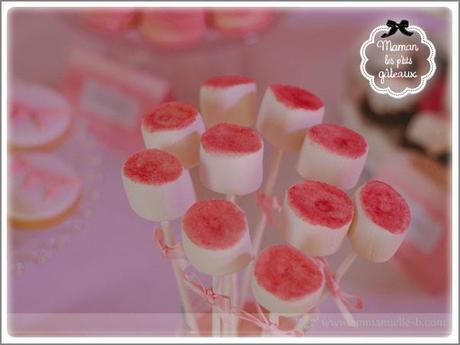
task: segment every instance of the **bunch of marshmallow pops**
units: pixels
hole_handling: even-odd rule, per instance
[[[357,256],[373,262],[383,262],[390,259],[402,243],[410,223],[410,209],[401,195],[384,181],[371,180],[355,190],[353,202],[346,192],[356,186],[364,166],[369,147],[361,135],[347,128],[332,124],[323,124],[324,105],[321,99],[302,88],[286,85],[272,85],[267,88],[257,115],[256,84],[251,78],[239,76],[217,76],[204,82],[200,90],[200,113],[195,107],[183,102],[164,103],[144,117],[141,129],[146,149],[129,156],[122,168],[122,180],[131,207],[141,217],[160,224],[155,233],[155,240],[163,255],[170,259],[176,278],[186,321],[192,332],[200,333],[190,297],[192,292],[203,298],[212,305],[212,335],[236,335],[239,318],[253,322],[267,335],[302,335],[311,317],[323,301],[330,296],[349,325],[354,326],[354,320],[350,308],[362,308],[362,301],[341,291],[339,282]],[[297,170],[303,181],[288,187],[281,207],[273,194],[284,151],[299,152]],[[262,212],[251,236],[245,212],[237,205],[236,197],[253,194]],[[224,196],[219,199],[196,201],[193,184],[188,170],[198,165],[200,182],[207,188]],[[347,234],[353,249],[333,274],[326,258],[337,252]],[[270,222],[281,231],[286,243],[260,249],[265,229]],[[275,148],[263,190],[263,138]],[[250,287],[257,306],[257,314],[249,314],[244,308]],[[278,327],[280,316],[294,319],[294,329],[284,332]],[[182,243],[175,242],[171,222],[180,218]],[[211,277],[212,287],[205,286],[192,269]],[[257,131],[251,128],[255,121]]]

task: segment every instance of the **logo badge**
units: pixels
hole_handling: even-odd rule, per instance
[[[375,92],[388,95],[395,98],[402,98],[407,95],[421,92],[425,87],[427,82],[434,74],[436,70],[435,60],[436,50],[433,44],[427,37],[423,29],[414,25],[409,25],[408,20],[402,20],[398,23],[392,20],[388,20],[386,25],[377,26],[371,33],[368,39],[362,45],[360,50],[361,60],[360,70],[363,75],[369,82],[370,86]]]

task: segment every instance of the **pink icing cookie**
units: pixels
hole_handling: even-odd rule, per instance
[[[136,153],[130,156],[123,165],[123,171],[125,176],[136,182],[145,184],[160,185],[176,180],[181,175],[183,168],[179,161],[172,155],[166,152],[156,149],[148,149]]]
[[[11,199],[9,211],[9,218],[15,226],[22,228],[48,227],[66,218],[76,206],[81,193],[81,184],[80,180],[72,168],[59,158],[50,154],[36,153],[13,155],[11,163]]]
[[[377,225],[391,233],[398,234],[405,232],[408,228],[411,220],[410,210],[408,204],[398,192],[389,185],[380,181],[375,180],[367,183],[361,190],[360,195],[365,212]]]
[[[143,117],[142,127],[151,132],[164,130],[179,129],[186,127],[195,121],[198,115],[198,111],[192,105],[182,102],[173,101],[162,104],[151,113]]]
[[[273,92],[279,101],[283,102],[287,106],[293,108],[301,108],[309,110],[317,110],[323,107],[324,105],[321,99],[315,95],[301,88],[295,86],[276,84],[270,86]]]
[[[309,181],[295,185],[289,188],[287,195],[289,204],[299,217],[315,225],[320,225],[332,229],[339,229],[351,221],[353,214],[353,205],[351,200],[346,193],[339,189],[326,183],[315,181]]]
[[[187,235],[194,244],[203,248],[210,249],[226,249],[236,244],[242,237],[246,230],[246,218],[243,212],[234,203],[224,200],[207,200],[196,203],[188,210],[183,219],[183,228]]]
[[[205,131],[201,139],[201,144],[205,150],[216,153],[229,154],[245,154],[259,151],[262,147],[262,140],[259,134],[254,130],[248,127],[239,126],[234,124],[222,123],[214,126]]]
[[[217,76],[210,78],[203,83],[203,85],[210,87],[220,88],[224,88],[231,87],[239,85],[244,84],[254,83],[254,80],[248,77],[235,75],[229,75],[227,76]]]
[[[367,143],[363,137],[358,133],[345,127],[332,124],[320,124],[310,128],[307,132],[307,136],[313,141],[321,145],[334,153],[352,158],[356,158],[364,155],[367,151]]]
[[[17,82],[13,86],[9,101],[10,134],[8,138],[10,145],[15,149],[23,150],[42,149],[53,147],[60,143],[69,131],[71,124],[71,118],[70,105],[64,97],[54,90],[39,84]]]

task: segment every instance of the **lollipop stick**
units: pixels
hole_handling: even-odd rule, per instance
[[[199,333],[199,329],[193,313],[191,301],[185,284],[184,279],[183,273],[177,260],[171,260],[172,266],[175,276],[185,315],[187,325],[191,328],[193,332]],[[168,246],[172,246],[175,244],[173,232],[171,222],[167,221],[161,222],[161,226],[164,236],[165,242]]]
[[[267,195],[272,195],[277,179],[281,161],[283,156],[283,150],[278,148],[274,153],[271,162],[270,167],[264,189],[264,193]],[[261,216],[257,225],[255,229],[253,240],[253,255],[256,256],[260,248],[264,232],[267,222],[267,216],[265,212],[262,212]],[[244,273],[243,280],[241,287],[241,291],[240,306],[244,304],[247,296],[248,288],[249,290],[250,275],[252,268],[252,264],[250,264]]]
[[[233,335],[232,334],[233,329],[232,331],[234,321],[230,314],[231,308],[231,299],[226,302],[224,313],[226,313],[222,319],[222,335],[227,336]],[[231,280],[232,274],[231,276],[230,274],[223,277],[223,294],[227,296],[231,296],[232,294],[232,278]]]
[[[219,311],[218,307],[214,306],[212,308],[212,336],[215,337],[220,336],[221,328]],[[219,280],[220,280],[218,276],[212,276],[212,288],[217,294],[220,290],[219,289]]]
[[[339,282],[343,277],[345,273],[346,273],[353,263],[357,256],[357,255],[354,251],[350,251],[350,252],[345,259],[341,263],[336,271],[335,276],[336,281]]]

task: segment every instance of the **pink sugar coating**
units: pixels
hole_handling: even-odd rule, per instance
[[[391,233],[396,234],[404,233],[409,227],[411,220],[410,208],[402,196],[391,186],[381,181],[375,180],[371,180],[361,189],[360,196],[364,210],[374,223]]]
[[[197,202],[189,208],[182,220],[182,226],[189,239],[196,245],[202,248],[209,249],[226,249],[231,247],[238,243],[247,230],[247,223],[245,214],[238,206],[231,202],[224,200],[206,200]]]
[[[321,99],[315,95],[301,88],[295,86],[276,84],[270,86],[271,90],[275,95],[278,100],[287,106],[291,108],[302,108],[308,110],[317,110],[323,107],[324,105]]]
[[[176,180],[181,175],[183,167],[177,158],[171,154],[157,149],[148,149],[136,153],[130,156],[123,165],[123,172],[126,177],[128,177],[134,181],[145,184],[158,185],[164,184]]]
[[[277,245],[266,248],[256,259],[254,273],[258,284],[270,293],[283,300],[295,300],[300,299],[309,294],[313,293],[319,289],[323,283],[324,277],[316,261],[310,257],[307,256],[298,250],[288,245]]]
[[[314,181],[307,181],[291,186],[288,190],[287,194],[288,202],[296,214],[304,220],[314,225],[318,225],[326,227],[330,229],[338,229],[351,222],[353,215],[353,205],[352,201],[348,195],[337,187],[322,182]]]
[[[203,83],[204,86],[216,87],[223,88],[236,86],[238,85],[254,83],[254,80],[248,77],[235,75],[229,75],[227,76],[217,76],[210,78]]]
[[[339,155],[349,157],[354,159],[363,156],[367,150],[367,143],[363,136],[351,129],[333,124],[319,124],[311,127],[307,132],[307,136],[313,141],[321,145],[330,151]]]
[[[162,104],[151,113],[145,116],[144,117],[142,123],[143,128],[150,132],[165,130],[179,129],[184,128],[193,123],[198,115],[198,112],[196,108],[189,104],[182,102],[173,101]]]
[[[234,124],[220,123],[206,130],[201,137],[201,143],[204,149],[211,152],[229,154],[247,154],[259,151],[262,147],[262,138],[254,129]]]

